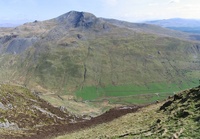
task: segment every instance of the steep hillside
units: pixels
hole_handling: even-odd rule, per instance
[[[96,17],[89,13],[72,11],[56,18],[42,22],[36,21],[19,26],[15,28],[1,29],[0,48],[0,80],[24,85],[28,87],[47,94],[52,94],[59,95],[61,99],[71,96],[74,101],[83,101],[87,100],[95,102],[104,102],[129,104],[130,103],[147,103],[162,99],[176,91],[185,89],[197,85],[198,81],[200,66],[199,62],[200,52],[200,45],[198,41],[191,41],[187,34],[175,32],[155,26],[143,24],[133,24],[112,20],[108,20]]]
[[[0,87],[0,97],[1,95],[0,104],[0,137],[1,139],[18,138],[28,138],[28,137],[38,133],[42,130],[48,126],[67,124],[74,122],[76,122],[76,120],[81,120],[70,114],[66,109],[62,108],[54,107],[50,104],[42,99],[39,98],[37,92],[31,92],[26,88],[24,87],[11,85],[1,84]]]
[[[200,86],[195,88],[181,92],[177,94],[170,98],[165,102],[154,104],[141,109],[138,112],[129,114],[126,115],[109,123],[105,123],[92,128],[77,132],[61,137],[57,137],[56,139],[62,139],[71,138],[69,139],[77,138],[75,139],[83,138],[87,139],[92,138],[90,139],[97,138],[111,138],[115,139],[120,138],[143,138],[147,139],[160,138],[171,138],[175,139],[182,138],[198,138],[200,134],[199,132],[200,126],[199,122],[200,118],[199,113],[200,115]]]
[[[0,102],[0,138],[5,139],[23,139],[50,138],[67,133],[65,136],[57,137],[58,139],[73,138],[115,138],[195,138],[199,137],[199,127],[200,129],[199,120],[199,110],[200,102],[199,104],[200,94],[200,86],[195,88],[178,93],[171,97],[170,97],[164,102],[153,104],[146,106],[125,106],[112,109],[108,111],[100,116],[93,118],[86,117],[78,118],[75,116],[69,114],[66,109],[54,107],[45,101],[39,98],[37,92],[32,92],[24,87],[2,84],[1,83],[0,90],[1,99]],[[119,117],[123,115],[126,116]]]
[[[111,121],[123,115],[137,111],[141,107],[137,106],[131,106],[127,108],[123,107],[112,109],[101,115],[97,117],[90,117],[85,115],[79,116],[73,115],[64,107],[55,107],[50,104],[42,99],[38,96],[40,92],[31,91],[25,87],[5,84],[0,84],[0,97],[1,95],[0,104],[0,139],[36,139],[40,138],[44,139],[46,138],[48,139],[58,135],[63,134],[67,132],[71,132],[75,131],[96,125],[102,123]]]

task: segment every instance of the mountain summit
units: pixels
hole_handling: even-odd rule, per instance
[[[94,23],[95,25],[96,20],[97,20],[96,16],[90,13],[85,12],[71,11],[67,13],[60,16],[56,18],[56,21],[62,24],[64,24],[69,27],[84,27],[88,28],[92,26]]]

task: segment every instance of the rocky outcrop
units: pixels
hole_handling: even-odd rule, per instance
[[[0,102],[0,109],[6,110],[5,109],[7,108],[4,106],[5,105]]]
[[[17,35],[7,35],[0,38],[0,43],[2,44],[7,42],[11,40],[12,39],[17,37]]]
[[[69,27],[83,27],[88,28],[92,26],[96,22],[97,18],[92,14],[84,12],[83,12],[72,11],[67,13],[63,15],[62,15],[55,19],[55,20],[61,24],[64,24]]]
[[[37,41],[37,38],[35,37],[31,37],[33,38],[15,38],[9,43],[7,48],[6,51],[7,53],[18,54],[24,51],[31,46]]]
[[[15,129],[13,130],[18,129],[19,129],[18,125],[15,123],[10,123],[7,119],[3,122],[0,122],[0,128],[4,128]]]

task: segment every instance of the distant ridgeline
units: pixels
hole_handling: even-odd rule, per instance
[[[158,20],[145,22],[147,23],[157,25],[171,29],[184,32],[191,33],[195,33],[199,34],[200,32],[200,20],[190,19],[172,18],[174,19],[170,19]]]
[[[179,31],[181,31],[189,33],[195,33],[200,34],[200,27],[167,27],[167,28]]]

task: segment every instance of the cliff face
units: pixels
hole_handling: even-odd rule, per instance
[[[7,47],[6,51],[7,53],[18,54],[23,52],[28,48],[34,45],[34,43],[38,42],[37,41],[37,38],[35,37],[31,38],[17,38],[12,40]]]

